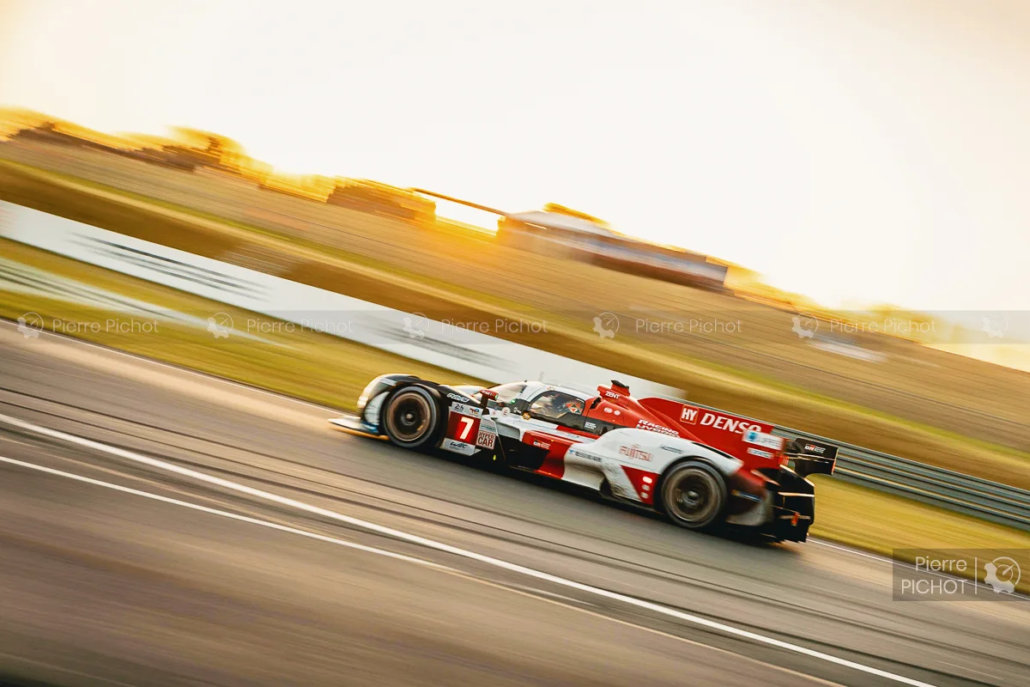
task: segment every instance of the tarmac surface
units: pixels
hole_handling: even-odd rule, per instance
[[[717,685],[1027,684],[1030,671],[1030,602],[893,602],[890,561],[823,542],[767,545],[682,530],[651,515],[614,506],[559,484],[469,464],[461,459],[417,454],[330,428],[334,411],[45,333],[37,338],[26,337],[0,322],[0,684],[91,685]]]

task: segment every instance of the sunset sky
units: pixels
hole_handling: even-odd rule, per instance
[[[830,306],[886,301],[924,310],[1030,310],[1030,6],[1026,2],[915,0],[726,0],[457,2],[242,2],[134,0],[0,0],[0,104],[28,107],[104,131],[164,132],[168,125],[186,125],[220,132],[241,142],[251,154],[287,171],[370,178],[402,186],[419,186],[517,211],[557,202],[606,218],[621,231],[715,255],[765,273],[774,285],[808,294]]]

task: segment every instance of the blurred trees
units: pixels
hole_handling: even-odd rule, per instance
[[[435,203],[411,191],[368,180],[341,179],[327,199],[327,203],[347,208],[387,216],[425,226],[431,225],[435,220]]]
[[[411,191],[368,180],[334,179],[312,175],[278,175],[271,165],[252,159],[240,143],[228,137],[208,131],[187,127],[172,127],[169,137],[133,134],[114,136],[101,133],[36,112],[14,109],[0,109],[0,137],[8,137],[13,144],[68,146],[87,148],[189,172],[199,171],[240,177],[270,191],[326,202],[342,207],[399,219],[427,227],[435,223],[435,203]]]
[[[605,228],[610,229],[608,222],[592,215],[555,203],[547,203],[543,208],[544,211],[573,217],[584,220]]]
[[[241,144],[230,138],[210,132],[184,127],[172,127],[173,135],[182,143],[178,145],[166,146],[165,151],[172,153],[185,154],[198,160],[201,166],[239,174],[250,158]]]

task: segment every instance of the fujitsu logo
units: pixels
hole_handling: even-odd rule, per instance
[[[619,450],[619,454],[633,459],[649,462],[654,458],[651,453],[645,451],[638,446],[640,445],[635,445],[631,446],[622,446]]]

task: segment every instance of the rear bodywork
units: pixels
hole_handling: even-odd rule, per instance
[[[385,375],[370,382],[359,399],[358,414],[330,421],[340,427],[377,437],[384,434],[382,412],[392,394],[415,385],[431,395],[439,410],[438,427],[434,427],[429,447],[460,454],[503,460],[507,465],[593,489],[608,497],[662,512],[662,481],[674,467],[686,461],[703,463],[718,472],[726,486],[727,497],[721,523],[753,529],[778,540],[804,541],[815,517],[814,487],[807,475],[833,472],[837,448],[816,442],[788,441],[773,434],[774,425],[665,398],[634,399],[625,386],[616,382],[589,392],[536,382],[518,382],[483,391],[480,387],[448,386],[406,375]]]

